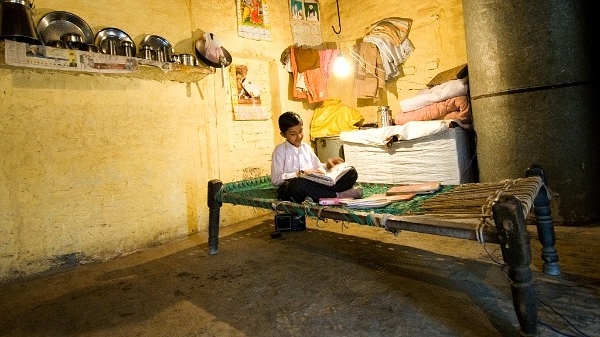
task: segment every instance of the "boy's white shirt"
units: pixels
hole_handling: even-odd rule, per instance
[[[286,141],[276,146],[272,154],[271,173],[271,181],[273,185],[278,186],[282,184],[285,180],[297,177],[297,172],[301,170],[322,169],[324,170],[324,165],[317,156],[310,145],[303,142],[299,148]]]

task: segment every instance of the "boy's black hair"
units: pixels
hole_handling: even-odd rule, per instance
[[[299,125],[303,124],[302,118],[301,118],[299,114],[296,113],[291,111],[287,111],[280,115],[278,121],[279,128],[282,133],[284,133],[290,128]]]

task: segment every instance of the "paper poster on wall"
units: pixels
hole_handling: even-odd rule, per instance
[[[241,37],[258,40],[262,40],[273,41],[272,37],[268,12],[267,0],[237,0],[238,35]]]
[[[294,44],[302,46],[314,46],[322,44],[321,28],[320,23],[321,15],[319,5],[317,1],[301,0],[289,0],[290,8],[290,18],[292,31],[292,35]]]
[[[249,61],[244,64],[231,64],[229,68],[231,100],[233,109],[234,120],[265,120],[271,118],[270,95],[268,91],[269,85],[268,72],[268,64],[260,61]]]

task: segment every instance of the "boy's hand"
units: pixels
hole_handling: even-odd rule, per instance
[[[324,174],[324,172],[322,170],[318,169],[306,169],[308,170],[304,170],[304,174]]]
[[[340,163],[344,162],[344,160],[340,157],[331,157],[333,158],[329,158],[326,163],[326,167],[327,169],[331,169],[334,166]]]

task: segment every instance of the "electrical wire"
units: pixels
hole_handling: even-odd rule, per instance
[[[581,337],[590,337],[589,335],[583,332],[578,328],[571,323],[570,320],[560,313],[550,305],[541,300],[539,297],[535,297],[540,303],[546,307],[548,307],[551,311],[564,320],[566,324],[574,330],[578,334],[574,335],[568,335],[558,330],[546,323],[538,319],[538,322],[543,325],[556,332],[561,334],[562,335],[570,337],[574,337],[578,336]]]
[[[571,335],[563,332],[554,327],[548,323],[543,321],[538,318],[538,323],[559,334],[566,337],[591,337],[573,325],[570,320],[560,313],[550,305],[541,300],[537,295],[536,300],[543,305],[548,308],[554,313],[564,320],[569,327],[576,331],[577,335]],[[484,241],[483,248],[493,262],[498,265],[507,278],[510,284],[511,281],[508,272],[508,264],[497,261],[495,258],[488,250]]]

